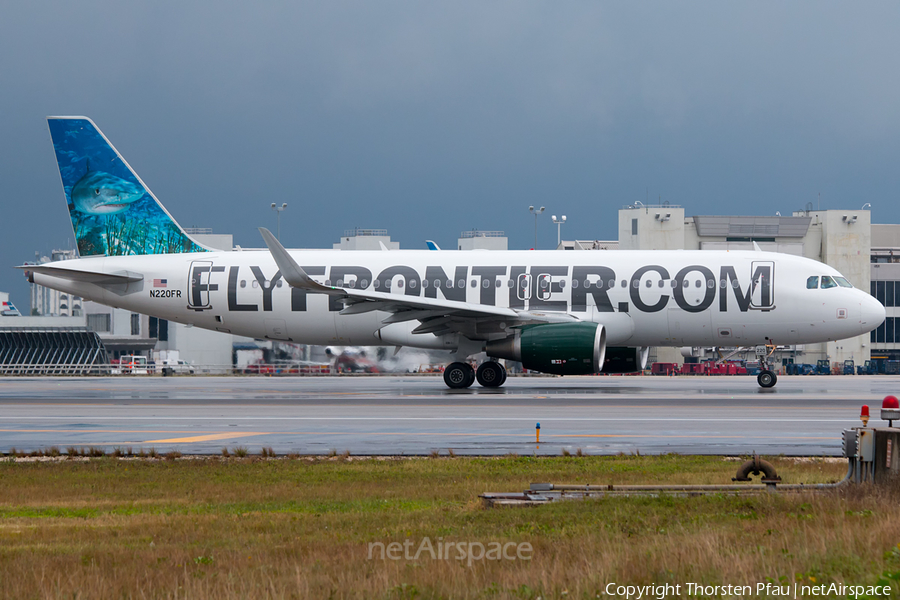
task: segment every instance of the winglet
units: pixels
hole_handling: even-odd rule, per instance
[[[751,243],[753,244],[754,251],[758,252],[762,252],[761,248],[760,247],[755,240]]]
[[[430,240],[426,240],[427,249],[433,251],[437,251],[441,250],[437,244],[434,241]]]
[[[340,292],[340,290],[320,284],[312,279],[296,262],[270,231],[265,228],[258,228],[284,279],[290,286],[317,292],[333,294]]]

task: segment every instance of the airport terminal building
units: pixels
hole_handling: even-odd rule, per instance
[[[900,225],[871,223],[871,213],[867,208],[856,210],[814,210],[810,206],[789,216],[685,216],[684,207],[672,205],[646,205],[636,203],[618,210],[618,247],[622,249],[669,250],[752,250],[755,242],[761,249],[808,257],[838,269],[857,289],[868,290],[887,308],[887,321],[871,334],[824,344],[785,347],[780,356],[782,361],[813,363],[823,358],[836,363],[849,359],[860,365],[866,360],[900,360],[900,332],[894,331],[900,297]],[[678,350],[659,348],[654,359],[661,362],[682,362],[682,353]],[[581,249],[571,242],[563,242],[573,249]]]

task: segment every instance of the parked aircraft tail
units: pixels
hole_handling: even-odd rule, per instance
[[[91,120],[85,117],[49,117],[48,122],[75,236],[79,256],[162,254],[210,251],[188,236]]]

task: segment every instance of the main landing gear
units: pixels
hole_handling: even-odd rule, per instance
[[[486,361],[481,364],[476,371],[468,363],[460,362],[453,362],[445,368],[443,376],[446,385],[452,389],[464,389],[469,387],[477,380],[482,387],[499,387],[506,381],[507,375],[506,369],[496,361]]]

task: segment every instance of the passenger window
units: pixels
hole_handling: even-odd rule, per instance
[[[853,287],[851,283],[845,278],[843,277],[837,276],[833,279],[835,279],[840,287],[851,288]]]
[[[818,276],[811,276],[807,278],[807,283],[806,285],[807,289],[817,289],[818,287],[818,283],[819,279]]]
[[[827,289],[837,287],[837,284],[831,276],[822,276],[821,281],[821,289]]]

